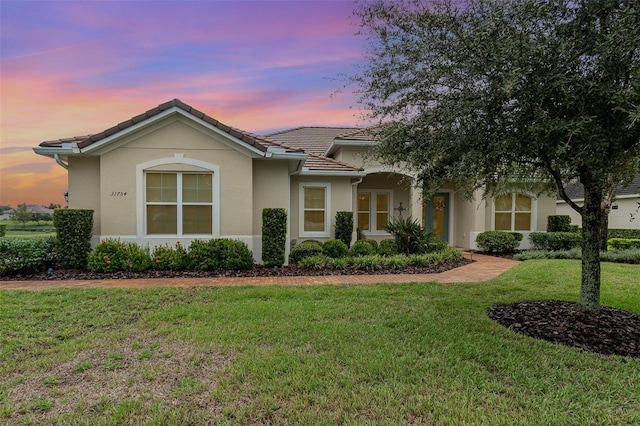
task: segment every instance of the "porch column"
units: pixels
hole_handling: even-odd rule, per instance
[[[410,213],[413,220],[418,220],[419,224],[422,224],[424,219],[423,216],[423,205],[422,192],[420,188],[414,185],[411,185],[410,192]]]

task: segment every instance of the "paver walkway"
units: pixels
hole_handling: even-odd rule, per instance
[[[287,286],[394,283],[423,282],[453,283],[486,281],[496,277],[519,263],[518,261],[476,254],[465,253],[465,257],[471,257],[476,262],[444,272],[435,274],[401,274],[355,275],[306,276],[284,277],[233,277],[215,278],[211,277],[201,278],[173,278],[106,280],[28,281],[0,281],[0,290],[41,290],[59,288],[137,288],[170,287],[215,286],[240,286],[251,285],[255,286],[278,285]]]

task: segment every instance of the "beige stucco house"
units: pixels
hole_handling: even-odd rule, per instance
[[[258,262],[261,257],[262,208],[282,207],[288,211],[288,239],[292,244],[308,239],[324,240],[333,238],[336,211],[353,211],[355,225],[369,238],[381,240],[390,237],[383,229],[389,217],[412,216],[453,246],[474,248],[477,234],[486,230],[545,231],[547,215],[555,214],[556,200],[548,197],[535,198],[534,194],[509,193],[488,201],[479,196],[471,202],[461,196],[454,185],[446,185],[431,199],[423,200],[412,176],[403,170],[391,169],[362,156],[375,141],[366,129],[302,127],[261,136],[230,127],[178,100],[172,100],[97,134],[43,142],[33,150],[38,154],[53,158],[68,171],[68,207],[94,210],[94,244],[107,237],[153,246],[180,242],[187,246],[192,240],[219,237],[237,239],[246,242]],[[529,242],[524,237],[523,248]]]

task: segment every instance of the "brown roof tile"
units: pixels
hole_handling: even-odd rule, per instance
[[[306,152],[322,156],[331,145],[336,137],[347,132],[349,133],[361,129],[345,127],[300,127],[269,134],[266,136],[269,138],[292,147],[302,149]]]

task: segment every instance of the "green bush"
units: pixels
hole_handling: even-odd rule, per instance
[[[91,239],[93,227],[93,210],[71,209],[55,209],[53,215],[53,220],[56,231],[56,251],[58,254],[61,267],[68,268],[82,268],[86,267],[89,253],[91,252]]]
[[[497,254],[512,253],[519,246],[519,242],[514,234],[510,232],[494,231],[487,231],[479,234],[476,239],[476,244],[484,251]]]
[[[345,257],[348,253],[348,246],[341,240],[336,239],[334,240],[329,240],[325,242],[322,246],[322,250],[325,255],[332,258],[338,258]]]
[[[0,223],[0,237],[4,237],[6,236],[6,232],[7,226],[5,223]]]
[[[371,241],[376,242],[373,240],[362,239],[364,240],[359,240],[354,243],[350,249],[349,252],[350,255],[355,257],[375,255],[376,253],[376,249],[372,243],[371,245]]]
[[[375,253],[370,255],[360,256],[355,257],[353,264],[354,269],[359,270],[364,270],[369,272],[379,270],[383,268],[383,258]]]
[[[418,221],[409,217],[407,218],[394,218],[390,219],[385,227],[386,231],[393,235],[396,242],[398,252],[407,255],[427,252],[425,245],[427,237],[425,232],[421,227]]]
[[[128,242],[122,242],[118,240],[108,239],[98,244],[93,252],[89,254],[87,267],[90,271],[95,272],[108,273],[120,271],[140,272],[148,270],[152,267],[152,263],[148,248],[143,248],[134,243]]]
[[[629,229],[609,228],[608,231],[608,238],[614,238],[635,239],[640,239],[640,229]]]
[[[629,249],[640,248],[640,239],[633,239],[613,238],[609,238],[608,241],[609,248],[616,250],[624,250]]]
[[[308,240],[300,243],[294,246],[291,250],[289,256],[289,263],[296,263],[300,262],[303,258],[312,256],[321,255],[323,252],[322,248],[322,244],[318,241],[314,240]]]
[[[581,236],[579,233],[569,232],[549,232],[545,233],[541,232],[533,232],[528,236],[535,250],[569,250],[575,247],[579,247],[581,243]]]
[[[342,241],[346,245],[348,249],[351,245],[353,230],[353,212],[347,211],[338,211],[335,218],[336,222],[335,229],[335,239]]]
[[[187,257],[187,264],[189,269],[198,270],[243,270],[252,269],[254,265],[253,260],[253,255],[245,243],[235,240],[218,238],[205,241],[199,240],[195,240],[190,244]]]
[[[324,255],[313,255],[315,256],[310,256],[302,258],[299,263],[300,266],[310,269],[321,269],[325,268],[332,258]]]
[[[397,244],[395,239],[385,239],[380,242],[378,249],[378,254],[385,257],[394,256],[398,254]]]
[[[566,215],[549,215],[547,221],[547,232],[573,232],[571,224],[571,220],[570,216]]]
[[[50,267],[56,267],[55,239],[50,237],[48,238],[12,239],[0,239],[0,275],[7,276],[45,271]]]
[[[409,258],[404,255],[397,254],[386,257],[383,257],[382,260],[384,266],[391,269],[402,269],[407,266],[409,262]]]
[[[270,267],[277,267],[282,266],[285,262],[287,222],[287,211],[283,208],[265,208],[262,212],[262,259],[265,266]]]
[[[615,251],[601,252],[600,256],[602,261],[621,263],[640,264],[640,249],[636,248],[637,249],[630,249]]]
[[[519,232],[507,232],[510,234],[517,240],[515,241],[521,242],[523,239],[523,234]]]
[[[161,270],[170,270],[175,271],[187,269],[187,258],[188,254],[186,249],[178,241],[175,247],[167,246],[156,246],[153,251],[152,256],[152,265],[154,269]]]

